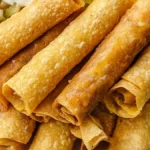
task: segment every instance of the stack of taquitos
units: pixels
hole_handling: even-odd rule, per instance
[[[3,88],[3,93],[8,100],[12,103],[14,107],[20,111],[24,112],[29,115],[30,115],[46,96],[51,92],[67,73],[85,57],[112,29],[118,22],[121,17],[125,12],[134,2],[134,0],[104,0],[106,1],[100,0],[94,0],[83,13],[64,30],[61,35],[56,38],[51,44],[40,52],[35,56],[33,58],[28,64],[21,69],[19,73],[18,73],[6,83]],[[17,106],[19,102],[19,107]]]
[[[29,62],[34,55],[44,48],[60,34],[70,22],[76,18],[84,9],[85,8],[82,8],[74,13],[66,19],[48,31],[43,35],[23,49],[16,55],[10,59],[10,60],[0,67],[0,111],[6,111],[7,109],[8,102],[4,96],[3,96],[2,92],[2,88],[3,84],[16,74],[23,66]]]
[[[104,99],[104,102],[110,111],[117,114],[119,116],[127,118],[130,117],[134,117],[138,115],[142,109],[143,107],[150,97],[150,47],[148,46],[144,51],[137,59],[137,60],[129,70],[123,75],[121,80],[111,89]]]
[[[14,15],[10,18],[0,24],[0,65],[2,64],[20,50],[45,32],[52,27],[62,20],[63,20],[72,13],[78,9],[84,6],[84,1],[82,0],[34,0],[30,5],[26,7],[18,13]]]
[[[69,24],[78,14],[73,15],[51,29],[10,59],[9,61],[1,65],[0,72],[0,90],[3,88],[3,92],[6,98],[2,95],[2,91],[0,91],[0,102],[7,108],[6,112],[0,112],[0,150],[22,150],[24,149],[37,150],[108,150],[108,145],[111,150],[129,150],[134,148],[136,150],[150,150],[149,136],[150,122],[148,121],[150,104],[148,102],[144,108],[144,105],[150,97],[150,66],[149,62],[150,58],[150,47],[143,49],[147,44],[150,40],[150,0],[137,0],[135,5],[133,0],[95,0],[73,23]],[[100,45],[92,57],[91,55],[81,62],[81,61],[104,37],[107,33],[111,31],[125,12],[125,15],[117,26]],[[115,126],[117,118],[115,114],[111,114],[107,109],[104,104],[99,101],[103,101],[110,110],[120,116],[125,117],[137,117],[133,119],[128,119],[118,118],[116,129]],[[83,0],[56,0],[56,2],[70,2],[80,3]],[[31,118],[37,121],[41,122],[34,134],[35,123]],[[78,149],[73,149],[77,146],[74,144],[76,139],[81,141],[82,145],[78,145]],[[113,86],[122,75],[122,79],[113,87]],[[8,106],[7,97],[12,104]],[[58,14],[50,14],[58,17],[61,9]],[[53,5],[54,13],[56,4]],[[133,62],[135,63],[127,70]],[[115,100],[111,100],[112,95]],[[53,42],[50,41],[57,37]],[[14,1],[22,1],[20,0],[11,0]],[[125,11],[132,6],[127,12]],[[68,24],[68,28],[64,29]],[[116,131],[113,133],[114,127]],[[31,137],[33,133],[33,140]],[[110,89],[109,95],[107,94]]]
[[[77,125],[81,124],[85,116],[92,111],[98,102],[102,100],[104,96],[113,85],[121,76],[126,70],[133,61],[135,57],[150,40],[150,16],[149,18],[150,11],[149,7],[150,7],[150,0],[138,0],[129,11],[127,11],[125,15],[120,22],[116,27],[100,45],[95,53],[87,63],[76,76],[72,79],[71,83],[67,86],[57,98],[54,105],[60,115],[70,122]]]

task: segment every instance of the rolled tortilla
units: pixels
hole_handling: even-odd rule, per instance
[[[58,120],[62,122],[67,122],[67,121],[57,114],[57,113],[52,107],[52,105],[57,96],[58,96],[74,75],[82,68],[79,66],[75,68],[56,86],[56,87],[42,102],[33,112],[30,116],[30,117],[39,122],[47,122],[51,120],[51,118],[56,119],[54,120]]]
[[[0,115],[0,147],[8,147],[8,149],[14,148],[14,150],[18,150],[20,147],[20,149],[24,146],[21,144],[26,144],[30,139],[34,130],[35,126],[35,121],[34,121],[29,117],[24,115],[17,111],[14,107],[10,105],[8,111],[6,112],[1,112]],[[17,147],[18,149],[15,148]]]
[[[10,18],[0,24],[0,65],[2,64],[20,50],[30,43],[49,29],[55,25],[75,11],[85,5],[83,0],[34,0],[30,5],[26,7],[18,13],[17,13]]]
[[[85,146],[88,150],[91,150],[97,147],[97,145],[103,141],[107,141],[109,136],[112,134],[115,124],[116,120],[116,116],[114,114],[110,114],[108,110],[106,108],[101,102],[95,109],[92,113],[92,114],[85,118],[83,122],[79,127],[75,126],[71,126],[71,131],[74,136],[78,138],[82,139]],[[82,146],[83,148],[85,147],[83,146]]]
[[[44,48],[60,34],[70,22],[74,20],[83,10],[83,8],[74,13],[66,19],[48,31],[47,32],[32,43],[30,44],[22,50],[16,55],[13,57],[0,68],[0,111],[5,111],[7,110],[8,102],[4,96],[3,96],[2,92],[2,88],[3,84],[16,74],[22,67],[30,61],[33,56]]]
[[[43,100],[33,112],[30,116],[30,117],[39,122],[47,122],[52,118],[56,120],[60,120],[59,121],[68,123],[68,121],[67,121],[58,114],[52,107],[52,105],[56,98],[68,84],[76,73],[80,71],[80,70],[83,66],[86,63],[93,53],[93,52],[91,53],[83,59],[81,63],[78,65],[66,76],[64,78],[56,87],[47,97]]]
[[[100,124],[101,124],[101,127],[102,125],[104,131],[108,137],[112,135],[114,127],[115,127],[116,123],[116,115],[112,113],[110,113],[103,103],[100,102],[98,105],[90,115],[90,116],[95,123]]]
[[[104,131],[101,125],[102,124],[96,124],[95,121],[94,123],[92,119],[87,117],[83,122],[81,126],[80,127],[82,138],[84,144],[88,150],[92,150],[93,149],[102,141],[106,141],[108,138],[108,137]]]
[[[44,49],[34,57],[26,66],[22,68],[18,74],[17,74],[6,83],[3,88],[3,92],[5,96],[14,106],[18,111],[26,112],[29,116],[34,110],[44,99],[51,92],[67,73],[81,61],[112,29],[118,22],[121,17],[125,12],[133,4],[134,0],[104,0],[106,1],[100,0],[94,0],[83,13],[68,26],[61,35],[52,42],[49,46]],[[17,107],[18,103],[20,103],[20,107]]]
[[[67,124],[62,123],[58,121],[52,120],[50,122],[41,124],[37,132],[29,149],[30,150],[72,150],[75,139],[75,138],[71,133],[69,129],[69,125]]]
[[[132,119],[118,118],[117,123],[112,139],[110,139],[111,144],[110,145],[109,150],[134,150],[149,150],[150,148],[150,141],[149,143],[150,135],[150,121],[149,117],[150,113],[150,103],[148,103],[144,108],[140,115],[139,115],[135,118]]]
[[[121,76],[133,61],[135,57],[142,49],[148,42],[150,39],[150,16],[149,18],[150,11],[149,6],[150,8],[150,1],[138,0],[134,5],[125,15],[120,22],[110,34],[100,45],[97,49],[95,53],[81,70],[72,80],[71,82],[62,92],[57,98],[54,105],[60,115],[70,122],[77,125],[81,124],[85,116],[93,110],[98,102],[102,100],[104,96],[108,91]]]
[[[123,75],[121,80],[115,85],[110,90],[104,99],[104,101],[106,105],[111,112],[115,113],[119,116],[127,118],[131,118],[136,116],[139,114],[143,107],[150,97],[150,47],[147,47],[144,51],[139,57],[133,66]]]

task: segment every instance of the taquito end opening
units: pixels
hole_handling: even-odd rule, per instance
[[[103,133],[99,134],[99,135],[95,137],[90,141],[88,142],[90,143],[86,144],[84,145],[89,149],[95,149],[98,145],[99,143],[103,141],[107,141],[108,139],[107,135],[104,133]]]
[[[79,126],[81,124],[80,121],[76,118],[77,117],[73,115],[68,109],[57,102],[57,99],[53,104],[53,106],[52,106],[57,113],[68,122],[73,124],[74,125]]]
[[[131,93],[129,92],[131,91],[125,90],[127,89],[123,90],[124,91],[126,92],[124,94],[121,89],[120,91],[119,89],[118,91],[118,88],[114,90],[109,92],[105,97],[104,100],[103,100],[106,106],[111,113],[114,113],[119,116],[125,118],[132,118],[136,116],[137,116],[138,112],[138,109],[136,103],[136,97]]]
[[[108,137],[103,128],[102,124],[99,122],[100,123],[93,121],[94,120],[90,117],[92,116],[88,117],[85,118],[87,119],[85,119],[80,127],[82,136],[82,139],[84,143],[87,148],[87,149],[92,150],[90,149],[95,149],[95,148],[99,143],[103,141],[107,141],[108,139]]]
[[[118,103],[119,100],[121,104],[122,103],[128,105],[135,105],[136,103],[136,99],[134,95],[129,91],[124,88],[120,88],[116,89],[115,91],[113,91],[111,95],[116,102]]]
[[[9,85],[5,84],[4,85],[2,91],[2,92],[5,97],[17,110],[23,112],[21,113],[27,114],[27,112],[25,110],[25,104],[21,97],[20,98],[19,94],[16,93],[15,90],[12,89]]]
[[[66,120],[74,125],[78,126],[81,125],[81,124],[77,118],[75,118],[77,117],[73,115],[67,108],[63,107],[61,107],[60,110],[61,111],[60,116],[62,113],[62,117],[66,119]]]

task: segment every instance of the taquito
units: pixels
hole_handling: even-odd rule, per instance
[[[129,70],[123,75],[121,80],[115,85],[110,90],[106,96],[105,95],[104,101],[106,105],[111,112],[115,113],[119,116],[127,118],[131,118],[136,116],[139,114],[143,107],[150,97],[150,47],[148,46],[144,51],[137,59],[137,60]]]
[[[145,150],[149,150],[150,148],[150,141],[149,143],[150,135],[150,118],[149,120],[150,112],[150,103],[147,103],[140,115],[139,115],[135,118],[130,119],[122,118],[118,118],[117,123],[112,139],[110,139],[111,144],[110,145],[109,150]]]
[[[76,128],[72,127],[71,130],[72,134],[78,138],[81,138],[82,139],[84,144],[88,150],[91,150],[95,148],[99,143],[100,142],[108,139],[107,135],[105,133],[102,128],[100,124],[96,124],[90,117],[86,117],[86,118],[83,122],[80,127],[74,127]]]
[[[33,121],[30,117],[26,116],[23,114],[17,111],[14,107],[10,105],[7,112],[1,112],[0,115],[0,147],[7,147],[11,150],[11,148],[15,150],[17,150],[21,149],[23,145],[21,144],[26,144],[30,139],[34,130],[35,126],[35,121]]]
[[[21,69],[19,73],[18,73],[5,84],[3,89],[3,93],[8,100],[13,104],[15,108],[22,112],[26,112],[29,116],[34,110],[46,97],[56,86],[70,70],[74,67],[99,43],[112,29],[118,22],[121,17],[125,12],[134,2],[134,0],[104,0],[106,1],[100,0],[94,0],[80,16],[76,19],[63,31],[61,35],[57,38],[48,46],[36,55],[33,58],[26,66]],[[19,105],[16,103],[20,103],[19,107],[16,107]]]
[[[57,98],[54,105],[60,115],[70,122],[74,124],[79,125],[82,123],[83,119],[86,115],[92,111],[98,102],[103,100],[104,96],[108,91],[114,84],[123,74],[132,62],[136,56],[148,42],[150,39],[150,16],[149,18],[150,11],[149,7],[150,7],[150,0],[138,0],[130,10],[128,11],[115,28],[99,46],[96,51],[90,59],[77,75],[71,80],[71,82],[62,92]]]
[[[30,150],[72,150],[75,139],[75,138],[71,133],[69,129],[69,125],[67,124],[62,123],[58,121],[52,120],[50,122],[41,124],[37,132],[29,149]]]
[[[3,65],[1,66],[0,71],[0,111],[5,111],[7,110],[8,102],[4,96],[3,96],[2,92],[2,88],[3,84],[16,74],[22,67],[30,61],[33,56],[44,48],[60,34],[70,22],[76,18],[84,9],[82,8],[74,13],[66,19],[51,29],[49,30],[44,34],[26,47],[13,57]]]
[[[71,71],[68,75],[67,74],[61,82],[60,80],[60,82],[52,92],[43,100],[33,112],[30,116],[30,117],[39,122],[47,122],[52,118],[56,120],[60,120],[59,121],[68,123],[68,121],[67,121],[58,114],[52,107],[52,105],[54,101],[56,98],[68,84],[76,73],[80,71],[80,70],[88,60],[91,56],[94,53],[92,52],[82,60],[82,62],[75,67]]]
[[[26,7],[19,12],[14,15],[10,18],[0,24],[0,65],[2,64],[12,56],[27,45],[33,41],[49,29],[58,23],[62,20],[63,20],[72,13],[83,6],[84,6],[84,1],[82,0],[34,0],[31,4]]]
[[[116,116],[114,114],[110,114],[108,110],[106,108],[101,102],[95,109],[92,113],[92,114],[85,118],[81,125],[79,127],[75,126],[71,126],[71,131],[74,136],[83,140],[83,144],[88,150],[92,150],[92,149],[96,148],[96,147],[99,143],[103,141],[107,141],[109,136],[112,134],[115,124],[116,120]],[[84,147],[83,145],[82,147]]]
[[[114,127],[115,127],[116,123],[116,115],[112,113],[110,113],[103,103],[99,102],[98,105],[90,115],[90,116],[95,123],[101,124],[101,127],[102,125],[104,131],[108,137],[112,135]]]

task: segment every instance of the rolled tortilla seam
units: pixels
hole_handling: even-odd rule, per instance
[[[20,111],[25,112],[30,115],[35,109],[46,97],[56,86],[71,69],[81,62],[82,59],[108,34],[118,22],[121,17],[125,12],[133,4],[134,0],[116,0],[118,1],[110,0],[105,1],[101,0],[94,0],[80,16],[76,19],[64,30],[60,36],[59,36],[44,49],[36,55],[33,58],[28,64],[21,69],[19,73],[18,73],[5,84],[3,88],[3,93],[8,100],[14,105],[14,107]],[[22,108],[15,107],[17,101],[22,104]],[[111,6],[114,5],[114,7]]]
[[[73,78],[71,82],[62,92],[57,98],[54,105],[60,115],[73,124],[77,125],[81,124],[85,116],[91,112],[95,107],[98,102],[103,100],[104,96],[108,91],[119,79],[130,65],[133,61],[135,57],[146,45],[150,39],[150,20],[149,16],[150,10],[149,11],[150,2],[148,1],[138,0],[133,6],[124,16],[119,23],[115,28],[105,39],[99,46],[96,51],[90,59],[77,75]]]
[[[35,121],[33,120],[29,117],[17,111],[14,107],[10,105],[8,111],[6,112],[1,112],[0,115],[0,132],[1,130],[0,137],[0,146],[7,147],[15,147],[21,148],[23,144],[26,144],[30,139],[35,128]]]
[[[110,140],[111,143],[109,148],[108,150],[146,150],[150,149],[150,144],[149,140],[150,136],[150,122],[149,118],[150,110],[150,103],[147,103],[144,107],[142,111],[137,117],[128,119],[119,117],[117,121],[117,123],[113,136]]]
[[[49,29],[51,28],[58,23],[63,20],[76,10],[84,6],[84,1],[82,0],[35,0],[28,6],[23,9],[19,12],[14,15],[10,18],[0,24],[0,65],[2,64],[20,50],[40,36]]]
[[[75,139],[75,138],[71,133],[69,127],[69,125],[55,120],[51,120],[50,122],[41,124],[35,136],[29,149],[30,150],[63,150],[72,150]]]
[[[74,13],[66,19],[55,26],[33,42],[23,49],[17,54],[8,61],[3,65],[0,68],[0,111],[6,111],[7,109],[8,103],[7,99],[3,96],[2,91],[2,87],[5,82],[6,82],[18,72],[19,72],[20,69],[30,61],[33,56],[47,46],[51,42],[64,30],[66,26],[78,16],[84,9],[85,8],[82,8]]]
[[[115,113],[119,116],[127,118],[132,118],[138,115],[139,115],[145,104],[149,99],[150,97],[150,47],[148,46],[143,52],[137,59],[137,60],[122,77],[122,79],[113,87],[112,88],[105,97],[104,100],[104,102],[109,110],[114,113]]]

